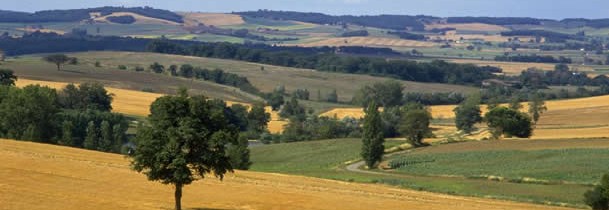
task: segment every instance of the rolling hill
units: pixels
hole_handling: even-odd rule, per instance
[[[169,186],[147,181],[146,177],[129,169],[129,161],[124,156],[57,146],[9,140],[0,140],[0,180],[0,209],[170,209],[173,205],[173,189]],[[373,209],[381,207],[388,209],[468,209],[472,210],[481,209],[567,209],[562,208],[493,200],[489,199],[461,197],[393,188],[381,185],[359,184],[298,176],[242,171],[236,171],[235,174],[230,174],[221,182],[210,178],[195,183],[184,188],[183,204],[186,209],[351,209]]]

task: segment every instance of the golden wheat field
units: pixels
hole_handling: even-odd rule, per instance
[[[147,181],[145,176],[129,169],[129,161],[124,156],[66,147],[0,139],[0,181],[0,209],[6,210],[21,209],[60,209],[64,210],[97,209],[173,209],[173,187],[154,182]],[[320,210],[329,209],[365,210],[372,209],[400,209],[421,210],[425,209],[480,210],[509,209],[520,210],[567,209],[563,208],[477,198],[470,198],[393,188],[381,185],[360,184],[297,176],[243,171],[237,171],[233,174],[228,174],[222,182],[211,178],[196,182],[185,187],[182,201],[185,209],[316,209]]]
[[[138,116],[146,116],[150,113],[149,106],[159,97],[164,96],[161,94],[130,90],[106,87],[109,93],[113,94],[114,98],[112,105],[114,112]],[[22,79],[21,78],[17,80],[16,85],[19,87],[38,84],[44,86],[48,86],[55,89],[62,89],[69,83]],[[271,120],[268,125],[268,128],[271,133],[279,133],[283,130],[283,126],[288,123],[280,119],[277,112],[272,111],[268,106],[267,110],[271,115]],[[244,103],[230,101],[226,101],[227,105],[238,104],[249,105]]]
[[[502,26],[481,23],[477,23],[455,24],[451,24],[445,23],[447,24],[431,24],[425,25],[425,29],[428,30],[434,29],[449,28],[455,28],[456,30],[475,31],[509,31],[509,29]]]
[[[187,12],[179,14],[184,17],[185,25],[188,26],[195,26],[199,23],[205,24],[205,25],[209,26],[211,25],[216,26],[237,25],[245,23],[245,22],[241,16],[232,14],[214,13]]]
[[[609,96],[600,96],[585,98],[564,100],[548,101],[546,103],[548,111],[542,115],[532,138],[535,139],[548,139],[587,138],[609,137]],[[338,108],[326,112],[320,115],[331,117],[335,116],[339,118],[349,117],[360,118],[364,116],[362,108]],[[437,119],[439,118],[448,119],[454,118],[454,111],[455,105],[444,105],[440,106],[430,106],[433,117]],[[522,111],[527,111],[527,104],[523,104],[524,107]],[[487,111],[486,106],[481,107],[483,112]]]
[[[432,47],[437,45],[431,42],[416,41],[412,40],[408,40],[393,38],[371,37],[346,37],[342,38],[333,38],[323,39],[302,44],[294,44],[303,47],[309,47],[332,46],[372,46],[395,47]]]

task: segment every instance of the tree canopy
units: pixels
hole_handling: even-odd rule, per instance
[[[171,184],[175,186],[176,209],[181,210],[182,187],[189,184],[198,179],[202,179],[212,173],[221,180],[226,172],[232,172],[233,168],[230,162],[230,158],[226,152],[226,146],[230,143],[237,145],[238,135],[238,130],[236,126],[230,124],[227,114],[228,108],[224,102],[219,100],[209,100],[203,96],[188,96],[184,94],[177,96],[166,96],[159,98],[150,106],[149,124],[138,129],[135,141],[135,151],[132,155],[132,161],[133,169],[146,175],[150,181],[159,181],[164,184]]]
[[[516,110],[505,107],[495,107],[485,114],[484,120],[488,123],[487,124],[493,135],[493,138],[498,139],[504,135],[508,137],[512,137],[527,138],[531,136],[533,131],[531,119],[527,114]]]

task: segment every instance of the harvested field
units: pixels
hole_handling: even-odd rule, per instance
[[[417,48],[428,47],[433,47],[437,45],[431,42],[427,42],[401,39],[393,38],[369,37],[345,37],[343,38],[333,38],[321,39],[317,41],[310,42],[301,44],[289,44],[305,47],[310,47],[333,46],[366,46],[389,47],[413,47]]]
[[[173,205],[173,191],[172,187],[148,181],[144,175],[129,170],[129,161],[123,156],[65,147],[8,140],[0,140],[0,178],[0,197],[1,209],[171,209]],[[348,209],[414,209],[483,209],[487,210],[500,209],[567,209],[562,208],[476,198],[471,198],[399,189],[378,185],[350,183],[298,176],[241,171],[230,174],[221,182],[211,178],[194,183],[184,188],[183,204],[185,209]]]
[[[456,30],[473,31],[496,31],[498,32],[503,31],[507,31],[511,30],[502,26],[489,24],[477,23],[467,23],[465,24],[431,24],[425,25],[425,29],[428,30],[434,29],[449,28],[455,28]]]
[[[213,25],[214,26],[237,25],[245,23],[245,22],[241,16],[232,14],[214,13],[210,13],[189,12],[180,14],[184,17],[185,25],[188,26],[195,26],[201,23],[209,26]]]

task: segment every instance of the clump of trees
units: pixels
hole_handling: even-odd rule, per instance
[[[113,23],[124,24],[131,24],[135,22],[136,22],[136,20],[133,16],[129,15],[124,15],[120,16],[112,16],[106,17],[107,20]]]
[[[368,36],[369,34],[370,33],[366,30],[358,30],[354,31],[350,31],[344,32],[341,34],[339,35],[342,37],[351,37],[364,36]]]
[[[480,95],[470,95],[466,100],[461,103],[454,109],[455,115],[455,122],[457,129],[462,131],[466,133],[470,133],[476,130],[475,124],[482,122],[481,110],[479,105],[480,103]]]
[[[568,63],[568,64],[572,63],[572,59],[562,56],[561,55],[558,59],[552,56],[543,56],[532,54],[534,55],[503,55],[494,57],[495,61],[516,62],[524,62],[545,63]]]
[[[0,86],[14,86],[17,79],[17,77],[15,76],[13,71],[9,69],[0,69]]]
[[[510,137],[527,138],[531,136],[533,131],[532,120],[530,116],[525,113],[521,112],[517,110],[499,106],[492,109],[486,113],[484,118],[489,128],[492,135],[493,139],[499,139],[503,136]]]
[[[110,112],[112,98],[101,85],[84,83],[78,87],[71,85],[58,92],[57,90],[37,85],[32,85],[21,88],[14,87],[15,76],[9,77],[0,84],[0,137],[21,140],[64,145],[108,152],[120,152],[127,139],[126,132],[128,128],[128,120],[122,115]]]
[[[595,186],[592,190],[585,192],[584,197],[584,202],[594,210],[609,210],[609,174],[606,174],[602,176],[602,177],[600,185]]]
[[[391,107],[398,106],[403,104],[403,92],[404,88],[402,84],[397,81],[393,80],[389,80],[382,83],[375,83],[371,85],[367,85],[361,88],[354,96],[351,103],[359,105],[363,107],[367,107],[369,103],[373,103],[377,104],[382,107]]]
[[[409,142],[409,143],[415,147],[425,146],[428,145],[423,142],[424,137],[429,137],[433,135],[430,126],[432,118],[430,111],[422,105],[418,104],[410,104],[402,107],[402,119],[399,125],[400,134],[404,136]]]

